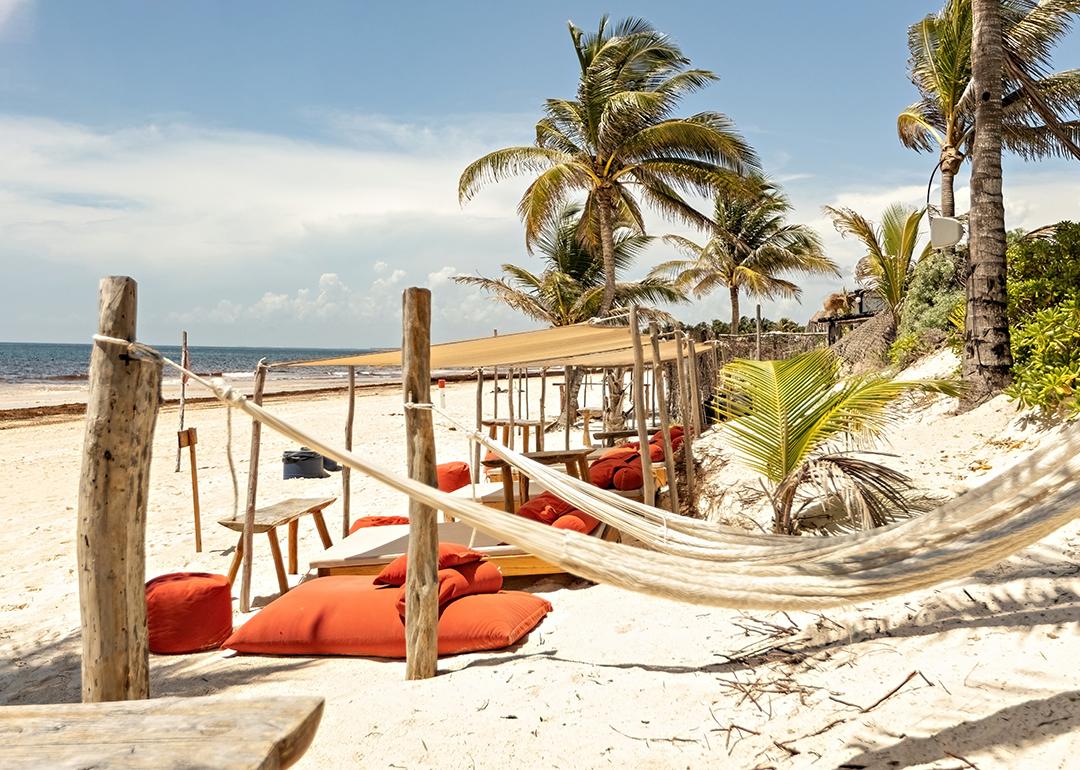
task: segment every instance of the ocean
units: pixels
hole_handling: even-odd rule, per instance
[[[87,379],[91,344],[16,343],[0,342],[0,383],[36,383],[79,382]],[[270,362],[319,359],[372,351],[367,349],[277,348],[190,346],[189,353],[193,371],[201,375],[225,376],[235,379],[251,378],[258,361],[265,357]],[[311,367],[274,369],[274,378],[345,378],[347,371],[340,367]],[[357,377],[365,381],[399,378],[401,373],[396,369],[357,370]],[[154,346],[166,357],[179,362],[181,348],[177,345]],[[165,379],[174,378],[176,373],[166,368]]]

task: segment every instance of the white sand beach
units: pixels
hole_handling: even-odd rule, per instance
[[[152,696],[229,693],[254,698],[277,694],[315,694],[327,699],[316,741],[297,767],[448,768],[473,767],[778,767],[1063,768],[1074,766],[1080,723],[1080,673],[1075,664],[1080,642],[1080,528],[1075,523],[1001,565],[953,585],[823,613],[743,613],[664,601],[568,577],[516,580],[514,586],[544,595],[555,609],[516,649],[443,658],[433,681],[404,682],[404,662],[367,659],[239,656],[229,652],[151,657]],[[6,469],[0,547],[7,557],[0,586],[0,702],[4,704],[71,702],[79,700],[79,619],[74,541],[76,499],[83,429],[81,418],[0,429]],[[188,410],[188,424],[197,427],[205,552],[194,554],[188,473],[173,473],[177,411],[162,409],[156,430],[147,531],[147,577],[182,570],[226,571],[236,536],[215,522],[232,512],[233,492],[227,468],[225,410],[200,404]],[[1058,432],[1023,425],[1013,405],[1001,396],[967,415],[952,416],[949,400],[937,399],[911,410],[890,448],[922,486],[948,494],[991,477]],[[392,469],[404,469],[401,395],[395,387],[365,392],[358,400],[356,447]],[[259,500],[340,493],[340,478],[282,481],[280,456],[290,443],[264,430]],[[342,438],[345,398],[323,394],[276,401],[271,408],[337,443]],[[354,473],[354,516],[403,512],[405,501],[374,482]],[[277,585],[265,543],[256,541],[254,587],[259,606],[272,600]],[[440,461],[467,458],[462,433],[435,416]],[[446,409],[468,425],[476,392],[470,384],[450,384]],[[233,453],[242,489],[245,482],[250,424],[237,416],[233,425]],[[321,550],[313,526],[305,519],[301,524],[300,565]],[[332,536],[340,538],[340,501],[327,511]]]

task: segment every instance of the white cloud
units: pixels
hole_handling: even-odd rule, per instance
[[[12,31],[25,16],[27,11],[32,5],[31,0],[0,0],[0,35],[4,35]]]

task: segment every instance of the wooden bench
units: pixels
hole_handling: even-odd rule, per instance
[[[290,767],[308,750],[325,709],[322,697],[271,697],[247,698],[212,696],[208,697],[175,697],[132,701],[0,707],[0,765],[4,768],[93,768],[100,770],[141,769],[180,770],[184,768],[226,767],[247,770]]]
[[[267,533],[281,594],[287,592],[289,587],[276,530],[281,525],[288,525],[289,574],[298,574],[297,538],[299,518],[307,514],[311,514],[324,548],[329,548],[332,544],[322,511],[336,501],[336,497],[324,498],[291,498],[263,508],[256,509],[253,533]],[[239,518],[220,519],[218,523],[227,528],[241,533],[228,574],[230,584],[234,581],[243,557],[243,532],[244,524],[243,513]]]
[[[637,429],[622,429],[618,430],[593,432],[591,437],[602,441],[605,447],[613,447],[617,439],[636,438],[638,434]]]

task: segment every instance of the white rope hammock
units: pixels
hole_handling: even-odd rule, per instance
[[[1035,453],[1001,476],[924,516],[868,532],[830,538],[749,535],[721,529],[704,522],[677,517],[596,488],[534,462],[481,435],[476,438],[506,460],[573,505],[659,549],[652,551],[554,528],[451,495],[389,471],[356,454],[323,441],[253,403],[223,383],[211,383],[178,366],[148,346],[96,335],[95,341],[124,345],[131,354],[143,354],[170,364],[212,391],[216,397],[287,437],[367,475],[428,506],[445,511],[481,531],[515,545],[584,578],[683,602],[742,609],[814,609],[893,596],[959,578],[994,564],[1072,521],[1080,512],[1080,439],[1075,428],[1062,444]]]

